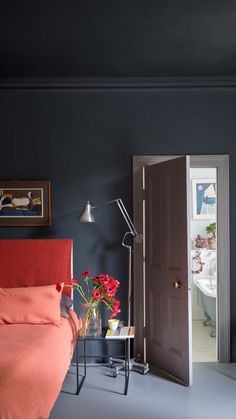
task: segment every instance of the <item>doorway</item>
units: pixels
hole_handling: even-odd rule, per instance
[[[190,203],[191,207],[190,222],[191,254],[192,292],[192,362],[216,362],[218,359],[218,347],[217,342],[218,332],[217,309],[217,285],[218,281],[217,274],[217,239],[216,235],[217,229],[217,183],[216,168],[190,168],[191,196]]]
[[[204,156],[190,156],[190,168],[215,168],[217,176],[218,193],[217,210],[218,251],[217,250],[218,258],[217,268],[218,280],[218,301],[217,314],[218,324],[216,336],[218,351],[217,359],[221,362],[230,362],[230,335],[229,326],[230,322],[229,287],[229,171],[229,157],[226,155],[208,155]],[[134,250],[134,313],[136,328],[135,350],[136,354],[140,354],[148,362],[146,358],[146,321],[145,300],[145,263],[146,259],[145,250],[145,167],[169,160],[175,159],[181,156],[135,156],[133,159],[133,177],[134,193],[133,197],[134,215],[134,222],[138,231],[144,234],[144,238],[143,247],[135,243]],[[191,318],[192,304],[189,307],[189,318]],[[189,254],[189,264],[193,263]],[[191,194],[189,189],[189,200]]]

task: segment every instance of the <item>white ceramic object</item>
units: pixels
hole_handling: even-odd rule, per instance
[[[119,320],[117,319],[109,319],[108,322],[109,329],[112,329],[110,330],[115,331],[117,328],[119,324]]]

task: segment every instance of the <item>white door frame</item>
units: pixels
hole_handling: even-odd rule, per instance
[[[218,333],[218,361],[227,363],[230,362],[230,241],[229,218],[229,155],[190,155],[190,168],[200,168],[211,167],[217,169],[217,223],[218,241],[217,245],[218,257],[218,311],[217,315]],[[135,347],[135,353],[140,354],[146,362],[145,333],[145,233],[144,229],[145,223],[145,209],[144,205],[145,197],[144,170],[145,166],[154,164],[182,156],[180,155],[174,156],[133,156],[133,216],[134,224],[138,232],[144,236],[143,245],[136,243],[134,245],[134,322],[136,326]]]

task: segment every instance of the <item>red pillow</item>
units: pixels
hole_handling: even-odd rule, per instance
[[[54,285],[31,287],[9,288],[0,288],[0,324],[54,324],[58,326],[61,324],[60,307],[61,294],[63,287],[63,283],[58,286]]]

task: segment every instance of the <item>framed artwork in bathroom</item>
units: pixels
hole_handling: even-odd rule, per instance
[[[216,202],[217,198],[216,187],[216,179],[209,179],[192,179],[192,201],[193,219],[197,220],[198,219],[216,219],[216,206],[217,208]]]
[[[51,225],[51,204],[50,181],[38,181],[11,180],[7,181],[0,181],[0,226],[46,226]]]

